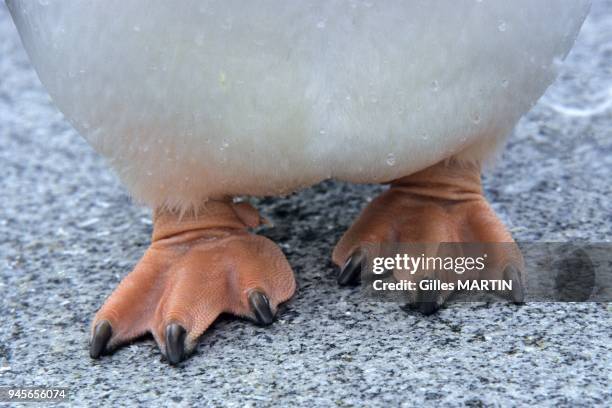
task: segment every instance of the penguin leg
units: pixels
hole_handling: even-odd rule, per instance
[[[221,313],[229,313],[250,319],[263,326],[272,323],[278,305],[292,297],[296,286],[293,273],[283,253],[271,240],[248,232],[248,228],[260,225],[259,213],[247,203],[234,204],[231,200],[220,201],[208,201],[196,215],[182,215],[161,211],[155,213],[152,243],[133,271],[126,276],[97,313],[92,323],[90,347],[91,357],[96,358],[120,345],[149,332],[153,335],[160,349],[171,364],[178,364],[195,347],[198,338]]]
[[[490,206],[483,193],[479,165],[459,163],[452,160],[447,160],[414,174],[392,181],[389,188],[368,205],[338,243],[332,254],[333,262],[340,267],[338,281],[340,285],[356,284],[360,281],[361,268],[366,256],[365,245],[379,250],[378,256],[388,256],[398,244],[423,244],[423,254],[441,257],[460,255],[470,243],[482,243],[488,252],[487,279],[513,279],[513,291],[506,296],[518,304],[523,302],[524,265],[522,256],[511,235]],[[409,294],[408,304],[426,314],[431,314],[441,307],[453,291],[417,291]],[[417,281],[432,278],[430,271],[421,270],[407,279]],[[407,274],[393,270],[395,279],[404,279]],[[440,245],[440,243],[463,243],[468,245]],[[441,280],[452,281],[453,277],[447,275]],[[478,277],[484,279],[485,273]]]

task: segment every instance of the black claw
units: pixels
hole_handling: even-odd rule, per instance
[[[431,315],[438,311],[440,309],[440,305],[436,302],[420,302],[418,305],[418,310],[423,314],[427,316]]]
[[[249,294],[248,298],[251,309],[255,317],[257,324],[264,326],[270,325],[273,321],[274,317],[270,305],[269,300],[266,295],[259,291],[254,290]]]
[[[186,330],[180,325],[175,323],[171,323],[166,328],[166,356],[170,364],[175,365],[179,363],[183,360],[185,355],[184,350],[185,350],[185,346],[184,342],[186,334]]]
[[[445,300],[443,295],[438,291],[419,291],[416,296],[417,300],[409,304],[410,309],[416,310],[423,314],[427,316],[431,315],[438,311],[443,305]]]
[[[511,297],[512,301],[516,304],[524,304],[524,292],[520,277],[520,272],[518,268],[512,265],[510,265],[505,269],[504,274],[504,279],[512,281],[512,288]]]
[[[438,299],[434,300],[422,300],[415,303],[411,305],[411,309],[416,310],[426,316],[431,315],[435,313],[441,308],[444,303],[443,297],[442,299],[441,295]]]
[[[356,285],[360,283],[361,277],[361,273],[362,263],[365,259],[365,255],[362,250],[358,250],[350,256],[347,261],[342,268],[337,278],[338,284],[341,286]]]
[[[95,359],[99,358],[106,350],[106,346],[112,335],[112,328],[110,324],[106,319],[98,323],[94,330],[94,333],[90,342],[90,356]]]

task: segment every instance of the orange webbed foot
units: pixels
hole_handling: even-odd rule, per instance
[[[272,324],[278,305],[291,297],[296,289],[293,273],[282,251],[270,239],[250,233],[247,228],[259,225],[259,216],[256,210],[246,203],[235,204],[231,202],[208,201],[198,214],[181,216],[172,213],[158,211],[155,216],[152,243],[132,272],[127,275],[97,313],[92,324],[90,354],[94,359],[120,345],[149,332],[153,335],[160,349],[170,363],[175,364],[183,360],[195,346],[198,338],[221,313],[229,313],[250,319],[261,325]]]
[[[486,243],[484,247],[488,249],[491,261],[487,267],[488,277],[514,280],[511,299],[517,303],[523,302],[524,267],[522,256],[511,235],[489,205],[482,191],[479,166],[472,164],[461,164],[453,162],[442,162],[415,174],[393,181],[388,189],[370,203],[338,243],[333,252],[332,259],[340,268],[338,279],[339,285],[350,285],[359,283],[363,263],[368,253],[365,246],[383,251],[375,256],[389,256],[397,244],[422,244],[423,252],[428,256],[457,256],[470,245],[438,245],[442,243]],[[408,304],[426,314],[430,314],[438,310],[454,291],[446,291],[409,293]],[[413,276],[394,269],[393,273],[395,280],[419,280],[432,278],[431,273],[420,270]],[[453,276],[442,276],[443,280],[452,281]]]

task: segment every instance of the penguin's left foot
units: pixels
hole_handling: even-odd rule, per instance
[[[524,266],[522,256],[511,235],[496,215],[484,196],[481,184],[480,167],[473,164],[462,164],[450,161],[444,161],[417,173],[391,182],[389,188],[369,204],[335,247],[332,257],[335,264],[340,267],[338,281],[340,285],[358,284],[361,277],[361,268],[369,254],[365,247],[376,248],[376,256],[393,256],[398,244],[422,244],[423,252],[429,257],[459,255],[470,245],[440,245],[440,243],[483,243],[490,253],[486,272],[490,278],[513,280],[513,289],[509,296],[516,304],[523,301]],[[417,290],[410,293],[407,300],[410,306],[426,314],[436,312],[454,291],[450,290],[426,291]],[[417,283],[421,280],[433,278],[431,271],[420,270],[406,279]],[[405,281],[406,274],[393,269],[394,278]],[[442,280],[452,281],[453,276],[446,275]]]
[[[235,204],[230,201],[208,201],[197,216],[172,214],[158,211],[155,216],[152,243],[133,271],[126,276],[95,316],[91,329],[90,354],[94,359],[148,332],[152,333],[160,349],[171,364],[178,364],[194,349],[198,338],[221,313],[229,313],[250,319],[261,325],[268,325],[272,323],[279,304],[289,299],[295,291],[295,282],[292,271],[282,251],[271,240],[251,233],[246,229],[259,225],[260,217],[256,210],[246,203]]]

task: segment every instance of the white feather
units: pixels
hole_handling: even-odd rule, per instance
[[[110,162],[135,197],[153,206],[191,207],[208,198],[229,195],[265,195],[286,193],[330,177],[355,182],[381,182],[404,176],[448,157],[480,161],[492,151],[555,78],[555,61],[565,58],[590,7],[587,0],[451,0],[319,1],[160,0],[8,1],[26,48],[43,82],[66,117]]]

